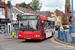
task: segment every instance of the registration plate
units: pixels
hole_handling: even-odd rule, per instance
[[[25,38],[28,39],[32,39],[30,38]]]

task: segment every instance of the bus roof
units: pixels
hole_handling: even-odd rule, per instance
[[[23,14],[18,15],[20,16],[29,15],[39,16],[41,20],[45,20],[54,21],[56,20],[54,18],[46,17],[42,15],[33,14],[27,13]]]
[[[40,18],[43,20],[55,21],[55,19],[53,18],[47,17],[40,15]]]
[[[56,19],[48,17],[48,20],[52,21],[56,21],[54,20]]]

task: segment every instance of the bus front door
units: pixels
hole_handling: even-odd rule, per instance
[[[43,22],[41,25],[41,38],[44,34],[43,27]]]

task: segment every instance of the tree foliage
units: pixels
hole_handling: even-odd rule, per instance
[[[42,6],[42,3],[40,3],[40,0],[32,0],[32,3],[31,1],[30,6],[35,10],[40,10]]]
[[[53,14],[53,12],[49,12],[52,14]]]
[[[19,4],[20,7],[27,8],[27,4],[24,2],[23,2]],[[34,10],[31,6],[29,7],[33,10]]]
[[[21,7],[27,8],[27,4],[24,2],[23,2],[18,5]]]

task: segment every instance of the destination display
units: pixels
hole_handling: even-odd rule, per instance
[[[40,17],[36,16],[20,16],[19,20],[31,19],[38,19]]]

